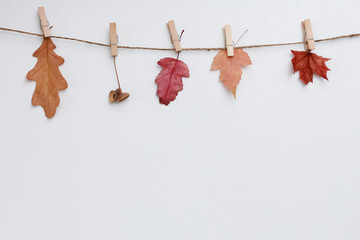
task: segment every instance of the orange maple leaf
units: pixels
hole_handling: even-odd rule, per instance
[[[234,49],[234,57],[227,57],[227,50],[220,50],[214,58],[211,68],[211,70],[220,70],[220,79],[228,89],[232,91],[234,97],[236,100],[236,88],[238,84],[241,79],[242,71],[242,66],[252,65],[249,55],[241,49]]]
[[[36,80],[36,87],[32,99],[32,104],[35,106],[39,105],[43,107],[46,116],[49,118],[53,117],[55,115],[56,109],[60,102],[60,99],[58,94],[59,90],[63,90],[67,88],[67,83],[58,68],[58,67],[64,63],[64,59],[56,54],[53,49],[57,48],[50,38],[44,38],[44,39],[40,47],[34,52],[33,56],[38,58],[37,63],[33,69],[29,71],[26,77],[29,80]]]
[[[310,82],[313,82],[313,75],[314,73],[321,77],[322,77],[327,80],[327,71],[331,70],[326,66],[325,62],[331,59],[329,58],[324,58],[308,51],[297,51],[291,50],[294,56],[292,60],[293,68],[294,72],[300,71],[300,78],[306,85]]]

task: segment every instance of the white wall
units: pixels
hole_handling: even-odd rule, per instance
[[[184,79],[184,89],[168,107],[158,104],[154,80],[161,69],[157,64],[158,59],[175,56],[174,52],[120,50],[117,62],[122,88],[132,96],[121,104],[108,104],[108,92],[117,87],[109,48],[55,39],[56,53],[65,59],[65,64],[59,68],[69,84],[68,89],[60,93],[61,103],[54,118],[48,121],[41,108],[30,105],[36,82],[26,80],[25,75],[37,62],[31,55],[41,44],[41,38],[0,31],[0,240],[122,239],[131,240],[197,240],[201,239],[292,240],[359,240],[360,203],[360,81],[359,70],[360,37],[316,44],[316,54],[333,59],[327,63],[330,69],[328,81],[315,77],[313,85],[305,86],[292,71],[290,49],[303,51],[303,46],[246,49],[254,64],[246,68],[239,86],[236,102],[218,79],[220,73],[209,71],[215,52],[183,52],[180,57],[190,68],[190,79]],[[36,7],[44,5],[54,34],[108,43],[108,22],[116,21],[120,45],[159,47],[171,47],[166,22],[174,18],[179,30],[185,29],[182,41],[183,47],[221,47],[224,43],[221,26],[232,23],[234,39],[246,29],[250,30],[241,41],[240,45],[302,41],[300,21],[311,17],[315,39],[360,32],[359,0],[323,0],[189,1],[152,0],[52,1],[1,0],[0,5],[0,26],[41,33]]]

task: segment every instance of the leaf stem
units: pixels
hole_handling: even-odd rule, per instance
[[[121,91],[119,79],[117,69],[115,60],[115,56],[113,57],[114,59],[114,66],[116,75],[119,88],[120,92]]]
[[[184,32],[184,31],[183,29],[179,37],[179,42],[181,42],[181,39]],[[178,60],[180,52],[178,52],[177,55],[177,59],[175,60]]]

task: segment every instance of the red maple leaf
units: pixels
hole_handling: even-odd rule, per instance
[[[161,72],[158,75],[155,81],[158,85],[157,91],[157,95],[161,104],[167,105],[176,98],[178,92],[182,90],[183,86],[182,77],[189,77],[189,70],[186,64],[178,59],[170,58],[164,58],[160,60],[159,59],[158,63],[162,68]]]
[[[322,77],[327,80],[327,71],[331,70],[326,66],[325,62],[331,59],[329,58],[324,58],[308,51],[295,51],[291,50],[294,55],[294,57],[292,60],[293,68],[294,72],[300,71],[300,78],[306,85],[310,82],[313,82],[313,75],[314,73],[321,77]]]

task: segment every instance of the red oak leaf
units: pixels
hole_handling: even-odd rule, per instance
[[[295,51],[291,50],[294,56],[292,60],[293,68],[294,72],[300,71],[300,78],[306,85],[310,82],[313,82],[313,75],[314,73],[321,77],[322,77],[327,80],[327,71],[331,70],[326,66],[325,62],[331,59],[329,58],[324,58],[308,51]]]
[[[158,85],[157,91],[157,95],[161,104],[169,105],[168,104],[175,99],[179,91],[183,89],[182,77],[189,77],[189,70],[186,64],[178,59],[170,58],[164,58],[157,62],[162,68],[161,72],[158,75],[155,81]]]

